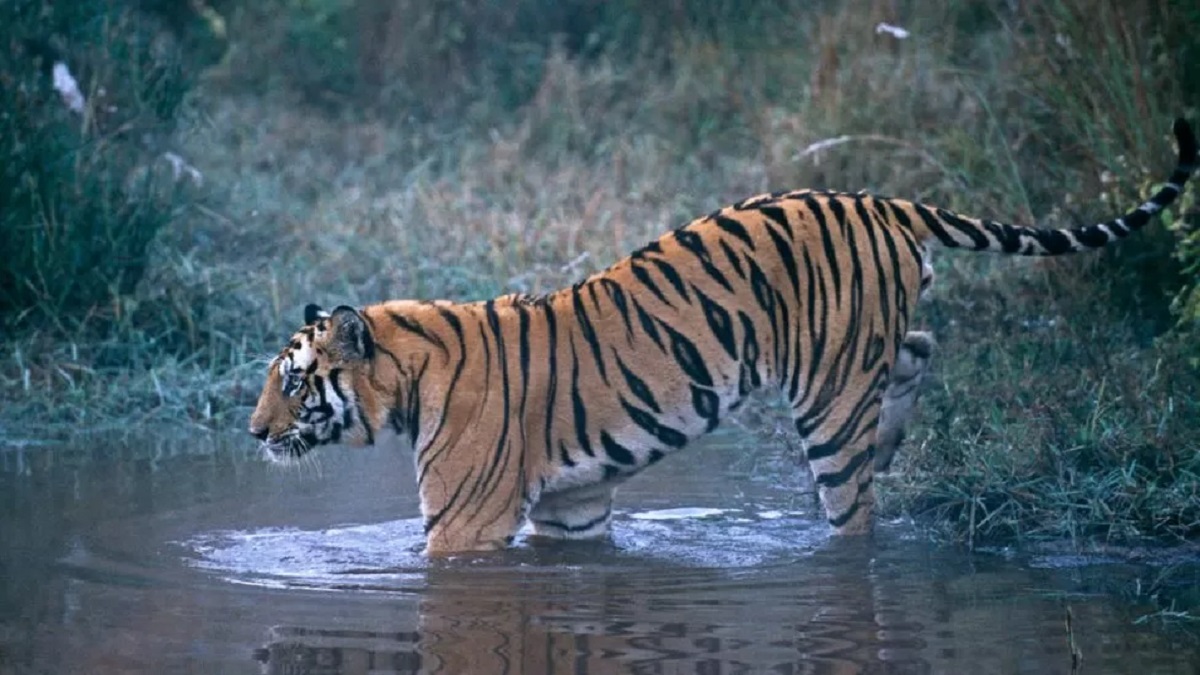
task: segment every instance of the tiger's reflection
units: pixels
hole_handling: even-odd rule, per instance
[[[685,567],[591,571],[541,567],[496,570],[451,566],[431,567],[417,616],[375,631],[285,626],[273,627],[269,643],[256,653],[265,674],[320,675],[371,673],[724,673],[728,672],[855,673],[879,664],[881,649],[916,673],[928,670],[916,656],[922,643],[893,611],[887,614],[889,626],[881,625],[874,605],[880,594],[872,590],[869,548],[860,551],[821,552],[793,564],[808,567],[801,576],[781,566],[775,580],[768,571],[693,569]],[[832,542],[833,549],[859,546],[852,542]],[[819,558],[834,553],[839,561],[820,564]]]

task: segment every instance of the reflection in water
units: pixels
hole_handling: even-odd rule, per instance
[[[762,569],[727,571],[666,566],[660,561],[641,561],[623,569],[581,566],[572,574],[525,566],[453,565],[430,567],[415,613],[364,629],[342,629],[343,622],[275,625],[265,648],[258,652],[265,673],[443,672],[448,673],[725,673],[734,672],[811,673],[1021,673],[1068,672],[1070,661],[1063,621],[1065,598],[1050,592],[1054,580],[1037,578],[997,560],[979,570],[953,558],[921,557],[917,545],[885,536],[883,553],[831,542],[805,559]],[[1090,672],[1195,673],[1196,659],[1157,636],[1134,630],[1128,617],[1103,596],[1070,598]]]
[[[0,672],[397,673],[741,673],[1018,673],[1069,672],[1063,616],[1069,603],[1086,672],[1195,673],[1200,663],[1192,637],[1131,622],[1145,608],[1117,594],[1160,572],[1123,564],[1025,565],[1019,557],[973,555],[917,540],[905,526],[885,526],[873,542],[830,539],[789,463],[749,462],[731,447],[702,449],[623,488],[612,542],[541,546],[523,542],[513,550],[428,563],[418,553],[421,537],[408,452],[382,449],[326,454],[323,475],[276,472],[253,457],[218,448],[205,452],[141,444],[122,449],[120,461],[107,461],[94,451],[29,451],[19,460],[0,447]],[[1194,563],[1173,578],[1197,580]]]

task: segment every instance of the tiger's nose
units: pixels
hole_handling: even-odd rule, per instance
[[[269,428],[264,426],[260,427],[251,426],[249,429],[249,433],[254,437],[260,441],[266,441],[269,435]]]

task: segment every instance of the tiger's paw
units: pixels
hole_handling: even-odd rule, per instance
[[[912,331],[907,333],[901,345],[883,397],[877,436],[874,463],[876,473],[889,471],[897,451],[905,438],[907,427],[914,418],[923,380],[930,367],[933,353],[936,343],[931,333],[922,331]]]

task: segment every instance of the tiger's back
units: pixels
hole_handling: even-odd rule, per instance
[[[527,517],[538,534],[559,538],[593,537],[607,532],[614,489],[620,482],[711,430],[754,389],[777,386],[789,404],[829,522],[842,533],[864,532],[871,524],[875,455],[898,444],[932,343],[907,332],[918,298],[931,282],[930,244],[1031,255],[1053,255],[1100,247],[1137,229],[1178,194],[1195,160],[1195,140],[1186,124],[1176,123],[1181,159],[1167,186],[1138,208],[1108,223],[1066,230],[1041,230],[973,219],[919,204],[861,194],[797,191],[753,197],[688,223],[578,284],[542,297],[514,295],[478,303],[394,301],[357,310],[342,306],[328,316],[310,308],[307,325],[274,364],[251,427],[274,455],[296,455],[298,448],[356,438],[369,442],[385,424],[412,439],[430,553],[503,547]]]

